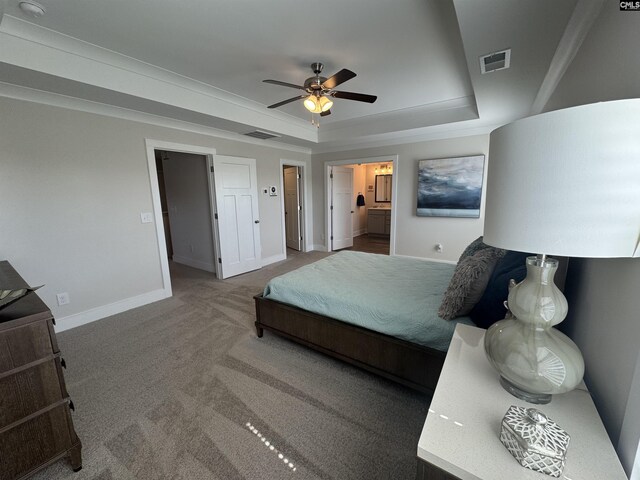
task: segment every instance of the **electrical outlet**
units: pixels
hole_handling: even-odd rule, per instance
[[[437,253],[442,253],[443,251],[443,245],[439,243],[435,245],[435,249]]]
[[[58,304],[60,306],[65,305],[70,303],[70,298],[68,293],[66,292],[62,292],[64,293],[59,293],[56,295]]]
[[[143,223],[152,223],[153,221],[153,214],[150,212],[142,212],[140,215],[142,224]]]

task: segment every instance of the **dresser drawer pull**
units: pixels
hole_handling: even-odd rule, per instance
[[[66,363],[64,359],[64,358],[61,357],[61,358],[60,362],[62,367],[66,369],[67,368]]]

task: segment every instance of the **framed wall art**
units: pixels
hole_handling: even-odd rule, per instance
[[[418,162],[417,216],[425,216],[479,218],[482,192],[484,165],[485,155],[480,155],[424,160]]]

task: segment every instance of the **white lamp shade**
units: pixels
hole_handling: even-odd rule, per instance
[[[526,118],[496,129],[491,133],[487,182],[484,240],[489,245],[512,250],[563,256],[586,257],[640,257],[640,98],[586,105],[547,113]]]

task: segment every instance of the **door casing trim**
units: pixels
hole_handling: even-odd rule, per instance
[[[397,192],[399,160],[399,154],[381,156],[329,161],[324,161],[324,167],[325,173],[324,177],[325,205],[325,228],[324,251],[331,252],[330,238],[332,234],[332,230],[330,210],[331,202],[331,187],[330,174],[332,166],[341,166],[357,164],[376,163],[392,163],[392,191],[391,212],[390,255],[396,255],[396,224]]]
[[[208,147],[198,146],[145,138],[148,172],[150,185],[158,251],[163,287],[166,297],[172,296],[172,291],[163,221],[159,186],[155,158],[155,149],[175,152],[202,155],[207,158],[207,163],[210,172],[213,162],[213,157],[216,153],[216,149]],[[215,211],[215,195],[212,174],[208,175],[209,196],[212,215]],[[219,251],[217,226],[212,217],[211,221],[214,239],[215,257]],[[220,277],[218,262],[216,262],[216,277]]]
[[[310,203],[310,195],[311,189],[309,183],[309,175],[307,171],[310,167],[305,161],[284,159],[281,158],[279,170],[280,184],[280,190],[282,198],[281,206],[282,240],[284,260],[287,258],[286,254],[287,250],[286,241],[285,210],[284,203],[284,183],[283,166],[292,166],[301,167],[301,184],[302,193],[301,197],[302,201],[302,217],[301,230],[303,238],[301,245],[301,251],[306,252],[314,250],[312,243],[309,243],[312,239],[308,222],[309,221],[308,206]]]

